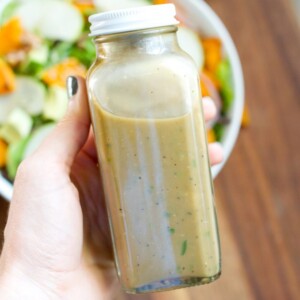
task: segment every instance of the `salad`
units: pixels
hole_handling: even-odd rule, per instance
[[[65,89],[66,78],[70,75],[77,75],[84,76],[95,57],[95,48],[92,41],[88,36],[89,30],[88,16],[96,12],[143,5],[168,3],[164,0],[94,0],[42,0],[13,0],[6,5],[0,16],[0,168],[5,177],[13,181],[20,162],[31,154],[51,131],[65,113],[68,101]],[[192,30],[181,25],[178,34],[179,44],[194,60],[199,70],[201,87],[203,96],[210,96],[215,102],[218,109],[218,117],[208,124],[208,136],[209,142],[222,140],[224,128],[229,121],[227,113],[231,106],[234,98],[230,61],[223,55],[222,43],[220,39],[213,37],[202,37]]]

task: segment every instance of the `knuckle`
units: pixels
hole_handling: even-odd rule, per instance
[[[29,157],[22,161],[18,168],[16,178],[21,179],[31,178],[36,174],[37,170],[37,163],[35,158],[33,157]]]

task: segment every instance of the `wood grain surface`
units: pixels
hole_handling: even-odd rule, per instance
[[[241,132],[238,142],[228,163],[215,182],[217,207],[219,216],[223,263],[223,275],[218,281],[206,286],[181,290],[170,293],[163,293],[141,296],[120,295],[117,299],[154,300],[239,300],[258,299],[287,300],[300,299],[300,153],[300,32],[296,17],[296,13],[291,0],[207,0],[227,26],[236,44],[242,60],[246,84],[246,96],[252,119],[251,126]],[[4,227],[7,205],[0,200],[0,228]]]

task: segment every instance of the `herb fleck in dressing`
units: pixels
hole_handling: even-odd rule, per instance
[[[182,256],[185,255],[187,248],[187,240],[184,240],[182,244],[181,253]]]
[[[213,202],[213,194],[210,178],[204,130],[199,111],[195,111],[176,118],[158,119],[143,119],[119,117],[104,110],[98,103],[94,101],[93,117],[98,150],[100,154],[106,195],[110,200],[108,204],[116,250],[116,260],[127,287],[141,287],[154,281],[175,278],[189,282],[212,277],[219,273],[219,266],[220,262],[215,214]]]

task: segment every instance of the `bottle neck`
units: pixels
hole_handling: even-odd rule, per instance
[[[153,55],[163,54],[165,52],[169,52],[178,51],[179,47],[176,34],[178,29],[177,26],[167,26],[158,28],[136,31],[124,33],[101,36],[102,37],[96,37],[94,41],[95,41],[98,59],[103,60],[109,59],[111,57],[115,58],[120,56],[144,54]]]

